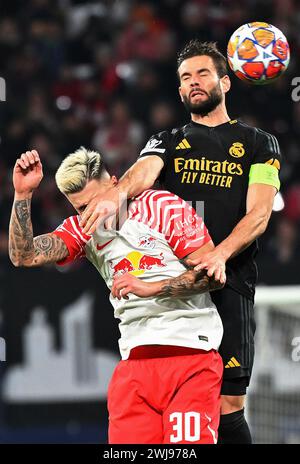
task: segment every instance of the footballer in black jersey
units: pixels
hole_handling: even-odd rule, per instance
[[[204,219],[215,245],[221,243],[231,232],[236,225],[246,215],[246,202],[248,186],[259,181],[279,188],[278,172],[280,165],[281,157],[278,142],[274,136],[237,120],[231,120],[211,128],[193,121],[181,128],[165,131],[152,136],[139,156],[158,155],[163,161],[163,166],[159,178],[162,187],[176,194],[197,207],[196,201],[204,201]],[[257,277],[257,271],[254,259],[258,249],[256,239],[250,246],[226,263],[227,285],[248,298],[254,300],[254,289]]]
[[[218,443],[230,444],[251,443],[251,435],[244,414],[244,406],[246,390],[250,380],[254,357],[254,341],[255,325],[253,305],[257,273],[255,262],[257,250],[257,239],[266,229],[272,210],[275,195],[280,186],[279,175],[281,157],[278,142],[273,135],[229,117],[224,100],[231,85],[227,70],[227,62],[214,43],[201,42],[197,39],[189,42],[178,55],[179,92],[181,100],[191,116],[191,121],[183,127],[153,135],[141,152],[138,161],[122,176],[117,190],[107,192],[105,199],[112,207],[110,215],[119,207],[122,197],[131,198],[152,187],[157,180],[168,190],[193,203],[203,201],[205,223],[216,246],[214,250],[194,261],[195,270],[204,269],[209,277],[219,280],[226,267],[227,280],[224,288],[210,293],[223,322],[224,334],[219,350],[225,365],[221,393],[221,411]],[[109,213],[99,208],[98,199],[94,197],[81,217],[83,232],[90,234],[96,230],[97,224]]]

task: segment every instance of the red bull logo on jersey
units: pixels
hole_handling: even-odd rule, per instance
[[[137,251],[133,251],[128,253],[126,257],[117,262],[110,261],[110,264],[113,271],[113,278],[117,275],[121,275],[128,272],[136,276],[142,275],[146,270],[150,270],[154,267],[165,267],[163,252],[158,255],[160,256],[154,256],[148,255]]]
[[[150,235],[145,235],[139,238],[139,243],[138,245],[139,247],[153,249],[155,246],[156,242],[156,238]]]

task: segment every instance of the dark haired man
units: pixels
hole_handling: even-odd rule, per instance
[[[119,192],[130,198],[149,188],[158,179],[164,187],[188,201],[204,201],[204,211],[205,221],[217,248],[191,263],[207,270],[208,277],[214,275],[217,280],[226,267],[227,277],[226,286],[212,295],[223,322],[224,334],[220,350],[224,365],[224,373],[219,439],[219,443],[251,443],[251,436],[244,414],[244,406],[246,390],[250,380],[254,356],[254,337],[255,327],[253,307],[256,278],[256,265],[254,259],[257,252],[257,239],[266,229],[272,210],[274,197],[279,187],[280,150],[275,137],[259,129],[230,118],[226,110],[225,95],[230,89],[230,80],[227,74],[227,62],[214,43],[204,43],[194,40],[187,44],[178,56],[179,95],[191,115],[191,121],[183,127],[153,135],[142,151],[138,160],[124,175],[118,187]],[[92,233],[104,213],[95,198],[83,215],[82,222],[85,232]],[[111,200],[112,210],[119,202],[115,191],[106,193],[106,200]]]

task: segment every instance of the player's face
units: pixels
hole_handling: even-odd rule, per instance
[[[101,195],[104,195],[107,191],[110,188],[117,184],[117,180],[115,176],[113,176],[98,180],[94,179],[88,182],[84,188],[84,189],[79,192],[67,195],[68,199],[77,212],[81,215],[92,200],[97,197],[97,201],[101,202]]]
[[[225,91],[224,90],[222,81],[219,77],[213,61],[211,57],[203,55],[204,56],[197,56],[184,60],[178,69],[180,80],[180,84],[179,91],[182,101],[189,112],[195,114],[206,115],[215,109],[223,100]]]

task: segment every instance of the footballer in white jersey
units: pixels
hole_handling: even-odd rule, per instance
[[[179,276],[187,269],[180,260],[212,240],[211,239],[203,221],[189,204],[177,196],[167,191],[147,190],[129,204],[128,217],[119,230],[101,230],[91,236],[83,234],[79,222],[79,216],[73,216],[67,219],[53,232],[64,240],[69,250],[69,256],[59,264],[63,264],[84,256],[93,263],[111,290],[114,277],[127,273],[146,281],[152,282]],[[131,349],[137,346],[154,344],[182,346],[206,350],[219,349],[223,331],[220,317],[208,291],[206,293],[174,298],[162,296],[152,296],[144,299],[130,293],[128,299],[109,297],[114,309],[114,316],[120,320],[119,328],[121,333],[119,344],[122,359],[127,359]]]
[[[224,274],[218,283],[207,276],[206,271],[187,270],[185,260],[215,248],[203,221],[188,203],[168,191],[147,190],[129,203],[123,222],[118,216],[119,227],[112,227],[114,222],[110,217],[93,235],[86,235],[80,225],[81,214],[93,199],[118,186],[118,180],[106,171],[99,153],[82,148],[65,158],[56,174],[56,185],[74,207],[78,214],[68,218],[53,232],[34,237],[31,219],[31,198],[42,179],[42,165],[36,150],[24,153],[16,162],[13,174],[15,193],[9,231],[9,253],[13,265],[31,267],[51,263],[65,264],[84,257],[93,263],[111,290],[110,298],[116,318],[120,320],[120,350],[122,359],[116,367],[108,389],[109,443],[216,443],[220,412],[220,391],[224,364],[217,350],[220,344],[223,330],[221,320],[208,292],[224,284]]]

